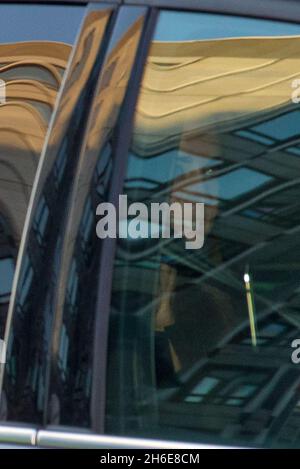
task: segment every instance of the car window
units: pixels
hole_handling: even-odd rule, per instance
[[[82,24],[78,30],[78,38],[70,59],[60,97],[39,168],[32,201],[27,217],[16,272],[16,288],[12,293],[5,335],[7,354],[1,404],[1,418],[5,420],[41,423],[43,421],[47,388],[47,369],[54,311],[53,295],[59,268],[61,240],[66,214],[68,210],[68,198],[71,190],[76,163],[76,159],[79,154],[95,85],[101,66],[102,47],[105,42],[105,35],[112,16],[112,9],[98,5],[82,10]],[[54,43],[54,49],[60,48],[60,43]]]
[[[141,201],[148,207],[155,203],[204,204],[204,245],[200,248],[188,250],[184,239],[143,236],[119,239],[115,258],[110,317],[107,382],[107,432],[230,444],[278,446],[300,444],[298,430],[300,369],[295,358],[293,340],[300,336],[299,303],[300,246],[299,242],[300,150],[300,109],[296,99],[300,65],[298,50],[300,42],[300,25],[279,22],[208,14],[162,11],[160,15],[149,53],[137,105],[123,193],[128,196],[128,204]],[[151,219],[146,218],[146,233],[152,228]]]
[[[2,397],[2,412],[7,421],[32,422],[95,429],[99,424],[99,414],[95,411],[99,358],[95,354],[94,338],[96,319],[99,308],[98,286],[102,252],[102,246],[95,234],[96,217],[95,208],[99,200],[107,200],[114,166],[114,158],[119,119],[144,25],[146,8],[122,8],[115,10],[108,7],[92,5],[86,15],[70,66],[39,173],[21,254],[21,264],[17,276],[16,295],[12,298],[7,335],[7,362],[5,368]]]
[[[138,7],[120,9],[108,48],[99,82],[97,86],[85,145],[80,156],[76,173],[74,177],[74,186],[66,228],[62,234],[61,249],[61,269],[55,291],[55,312],[50,379],[50,385],[47,424],[91,428],[95,431],[101,430],[100,399],[98,388],[98,380],[103,381],[103,377],[100,373],[101,365],[101,358],[95,351],[104,344],[95,344],[95,329],[98,325],[97,317],[101,312],[101,302],[99,285],[103,254],[103,243],[96,237],[96,207],[109,199],[113,173],[118,171],[115,161],[119,119],[144,25],[146,9]]]
[[[13,275],[21,236],[34,178],[47,129],[55,104],[57,96],[84,10],[83,6],[25,5],[9,5],[1,4],[0,9],[0,170],[1,177],[0,182],[0,337],[3,338],[5,324],[12,285]]]

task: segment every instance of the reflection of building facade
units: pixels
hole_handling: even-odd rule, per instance
[[[256,296],[258,317],[263,309],[273,308],[276,300],[281,302],[273,316],[269,314],[257,324],[259,348],[252,350],[248,325],[226,342],[224,338],[220,348],[213,353],[166,404],[162,404],[162,424],[172,420],[172,407],[182,402],[180,426],[197,429],[207,434],[214,434],[223,441],[242,440],[254,444],[266,443],[268,439],[283,444],[293,444],[298,438],[294,423],[299,421],[299,372],[290,360],[292,339],[296,337],[299,330],[298,294],[294,283],[283,292],[280,287],[286,280],[287,272],[292,270],[294,278],[298,275],[300,263],[298,241],[299,222],[300,146],[300,112],[291,102],[291,78],[299,73],[298,38],[259,41],[255,39],[222,41],[196,46],[198,62],[193,61],[193,45],[181,45],[184,58],[181,70],[178,63],[170,68],[170,76],[177,77],[177,83],[153,79],[158,73],[156,61],[166,68],[164,62],[172,61],[172,45],[166,46],[171,54],[161,60],[160,53],[164,45],[154,46],[152,62],[145,80],[145,96],[153,82],[173,89],[170,94],[163,92],[166,107],[170,103],[171,109],[165,109],[160,125],[165,129],[163,145],[169,140],[174,146],[174,134],[180,131],[181,141],[176,144],[186,153],[211,160],[206,165],[211,169],[183,185],[178,196],[188,200],[205,201],[208,206],[217,204],[219,215],[215,219],[205,247],[197,258],[193,257],[190,268],[205,271],[196,283],[205,287],[216,266],[215,280],[223,282],[230,288],[232,297],[239,297],[235,278],[242,278],[244,266],[248,263],[256,280]],[[150,116],[145,111],[142,97],[138,119],[149,119],[147,126],[151,129]],[[218,335],[214,332],[211,336],[212,348]],[[208,57],[201,53],[202,48],[208,51]],[[213,262],[212,257],[218,255],[220,260]],[[180,96],[178,104],[173,94]],[[195,106],[195,94],[200,103]],[[204,264],[210,259],[210,267]],[[180,128],[184,122],[184,133]],[[227,278],[222,278],[222,271]],[[152,102],[155,109],[155,98]]]
[[[274,223],[275,213],[262,208],[266,201],[276,200],[277,212],[281,212],[279,194],[291,193],[297,184],[295,176],[300,169],[298,141],[300,113],[291,101],[291,80],[298,74],[300,61],[297,52],[300,38],[235,39],[220,41],[205,41],[186,43],[153,43],[138,105],[133,145],[133,150],[140,158],[144,156],[144,171],[153,177],[152,183],[159,191],[159,183],[164,184],[163,175],[153,173],[150,157],[158,154],[157,163],[163,168],[168,167],[171,178],[171,159],[177,158],[172,149],[179,148],[188,162],[187,167],[190,171],[186,183],[177,191],[175,183],[184,174],[176,174],[176,179],[168,181],[182,197],[196,201],[202,199],[209,204],[222,203],[227,218],[222,220],[223,236],[230,241],[252,243],[252,231],[262,240],[279,233],[285,224],[284,214],[280,213]],[[196,178],[192,171],[197,165],[205,170],[210,169],[209,175],[202,174]],[[243,178],[244,188],[232,183]],[[235,229],[241,225],[241,232]],[[218,183],[213,186],[212,179]],[[219,233],[217,225],[214,230]]]
[[[208,41],[198,41],[167,43],[154,42],[151,48],[138,106],[134,142],[134,148],[146,155],[153,154],[173,146],[187,136],[195,136],[212,131],[225,132],[253,124],[277,114],[277,109],[291,102],[291,81],[299,74],[299,62],[298,49],[300,42],[300,37],[266,38],[245,38]]]
[[[1,173],[0,196],[0,213],[3,229],[1,234],[0,270],[1,276],[0,297],[5,293],[5,301],[0,303],[1,324],[0,328],[2,337],[8,304],[14,265],[22,231],[32,186],[49,121],[54,107],[56,97],[68,59],[71,47],[62,43],[29,42],[13,44],[0,45],[0,78],[5,82],[6,90],[6,102],[0,105],[0,169]]]
[[[102,62],[102,40],[111,10],[100,10],[88,14],[85,19],[56,115],[56,119],[51,132],[37,190],[36,201],[32,215],[16,299],[13,330],[19,330],[19,337],[13,337],[8,353],[10,357],[6,369],[5,392],[8,397],[8,418],[14,420],[16,414],[24,421],[40,421],[43,417],[45,391],[50,347],[52,352],[51,386],[49,390],[49,422],[70,425],[77,424],[88,426],[94,417],[90,410],[94,377],[92,348],[97,310],[97,289],[100,264],[101,245],[95,234],[95,215],[97,203],[107,199],[112,171],[112,141],[119,114],[125,95],[143,26],[144,17],[133,15],[131,27],[126,16],[124,35],[113,37],[110,51]],[[13,362],[22,358],[18,340],[22,341],[23,354],[29,357],[25,373],[14,368]],[[123,29],[122,13],[118,19]]]
[[[299,424],[300,420],[299,403],[300,378],[298,369],[291,361],[291,342],[297,335],[294,326],[275,313],[267,315],[258,322],[259,339],[258,348],[253,348],[249,335],[249,324],[240,327],[225,341],[214,349],[210,357],[200,362],[193,372],[183,376],[180,389],[169,393],[169,398],[161,403],[161,424],[166,425],[176,425],[176,419],[172,419],[172,414],[180,412],[181,418],[177,425],[191,432],[198,431],[205,440],[207,435],[223,442],[242,441],[253,445],[268,444],[279,445],[294,444],[299,438]]]
[[[297,403],[299,399],[299,381],[297,368],[291,364],[291,340],[299,335],[299,302],[298,279],[300,275],[299,225],[300,151],[300,112],[291,101],[292,81],[300,71],[299,37],[288,38],[238,39],[165,43],[154,43],[151,50],[137,108],[134,132],[125,187],[130,201],[156,202],[168,200],[204,202],[206,209],[206,233],[204,246],[200,251],[189,252],[176,240],[163,240],[160,244],[148,242],[130,243],[119,248],[113,293],[114,307],[119,315],[119,328],[115,326],[113,334],[128,338],[132,329],[144,331],[162,310],[165,314],[165,328],[154,328],[148,338],[148,345],[155,343],[156,379],[149,373],[143,382],[153,382],[151,389],[158,388],[159,407],[156,424],[165,429],[167,436],[175,427],[177,432],[190,431],[190,437],[213,439],[265,443],[272,435],[283,444],[284,435],[297,419]],[[248,267],[253,278],[259,348],[252,351],[245,290],[243,278]],[[138,334],[126,352],[127,364],[137,361],[135,367],[125,369],[115,360],[114,365],[123,371],[122,379],[127,383],[131,372],[137,376],[144,373],[146,339],[139,345]],[[137,409],[144,403],[124,398],[116,390],[115,406],[119,399],[125,408],[131,408],[131,420],[140,418],[140,426],[147,431],[156,425]],[[118,339],[112,339],[110,346],[122,361]],[[170,281],[156,274],[167,263]],[[135,394],[142,396],[146,387],[141,380]],[[160,383],[160,376],[164,373],[166,378]],[[124,285],[124,272],[128,279]]]
[[[59,410],[56,417],[62,424],[73,425],[80,423],[87,426],[94,420],[95,416],[91,415],[91,402],[94,383],[95,379],[93,369],[94,364],[92,343],[94,338],[97,309],[97,298],[102,244],[95,234],[95,215],[98,204],[108,199],[113,167],[114,137],[119,115],[124,99],[143,26],[144,19],[142,15],[138,20],[134,17],[131,25],[117,42],[113,44],[104,64],[92,110],[93,119],[88,132],[86,147],[81,153],[74,184],[74,193],[72,201],[72,208],[64,235],[60,275],[57,285],[56,315],[54,327],[53,346],[55,361],[52,372],[53,380],[51,391],[59,403]]]
[[[26,241],[26,245],[18,286],[13,323],[13,334],[8,345],[8,357],[6,369],[7,379],[4,383],[4,392],[8,397],[8,418],[14,420],[16,415],[24,421],[38,421],[44,409],[45,384],[49,352],[49,345],[54,309],[53,305],[54,297],[53,290],[57,279],[61,241],[65,228],[64,221],[68,194],[73,182],[76,157],[80,152],[80,142],[84,132],[89,108],[89,104],[97,79],[100,64],[98,58],[99,49],[109,16],[109,10],[92,11],[85,17],[77,44],[68,67],[66,79],[49,136],[42,170],[40,174]],[[15,370],[14,361],[22,361],[23,370]],[[45,250],[46,242],[48,250]]]
[[[299,329],[297,281],[300,265],[297,230],[299,221],[297,209],[298,127],[293,124],[299,112],[289,104],[290,93],[288,69],[297,72],[297,40],[280,39],[272,41],[238,40],[169,45],[155,44],[152,50],[139,104],[125,187],[131,199],[159,200],[171,197],[181,200],[204,201],[215,210],[203,249],[195,253],[184,251],[181,245],[168,240],[163,245],[125,241],[119,247],[115,269],[110,348],[112,385],[108,396],[109,420],[122,427],[149,429],[149,423],[193,431],[229,440],[233,438],[262,443],[273,432],[282,440],[278,424],[291,425],[297,416],[291,414],[297,400],[298,378],[296,370],[290,364],[290,342]],[[101,15],[86,22],[74,60],[71,76],[59,108],[58,116],[40,179],[18,286],[4,387],[7,398],[8,419],[39,422],[43,420],[46,395],[50,396],[48,423],[90,426],[92,421],[94,375],[100,375],[94,348],[95,319],[99,313],[99,275],[102,244],[95,235],[95,207],[109,196],[115,146],[115,131],[140,36],[143,19],[138,21],[112,50],[101,72],[97,58],[108,15]],[[249,340],[243,276],[247,262],[256,281],[255,298],[257,304],[259,348],[254,352]],[[172,341],[173,353],[165,354],[170,361],[177,355],[180,380],[171,376],[175,391],[166,378],[162,390],[155,370],[168,346],[168,341]],[[154,330],[153,326],[159,300],[159,287],[162,295],[171,296],[169,330]],[[80,144],[85,136],[86,99],[93,95],[92,119],[83,149]],[[171,282],[161,282],[160,262],[177,270]],[[294,284],[288,276],[292,264]],[[23,365],[21,371],[14,366],[16,362]],[[276,74],[274,84],[269,78]]]
[[[300,37],[249,39],[249,38],[181,43],[153,43],[138,103],[134,136],[126,186],[128,193],[136,196],[138,188],[141,195],[153,200],[164,194],[182,201],[205,202],[207,209],[214,210],[214,222],[200,255],[192,257],[192,262],[201,272],[205,266],[205,259],[216,255],[216,242],[219,251],[223,251],[228,267],[240,256],[246,260],[250,252],[253,260],[259,258],[266,271],[271,268],[272,248],[269,243],[266,249],[265,242],[278,240],[275,254],[280,257],[281,269],[287,268],[296,252],[286,252],[285,238],[296,244],[297,228],[300,217],[298,206],[298,199],[300,180],[300,111],[291,101],[291,81],[298,74],[300,62],[297,51]],[[293,236],[291,229],[296,230]]]

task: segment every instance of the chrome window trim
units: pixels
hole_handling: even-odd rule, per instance
[[[37,445],[46,448],[57,448],[90,449],[175,449],[225,449],[228,447],[215,445],[206,444],[186,443],[182,442],[140,438],[123,437],[119,437],[107,435],[102,435],[65,432],[42,430],[37,432]]]
[[[190,449],[234,449],[230,447],[208,444],[202,444],[154,439],[126,437],[120,437],[108,435],[102,435],[50,430],[38,430],[34,428],[18,426],[0,425],[0,446],[7,448],[8,443],[9,447],[20,448],[20,445],[27,447],[38,446],[44,448],[96,449]]]
[[[18,426],[0,425],[0,444],[3,445],[7,443],[15,445],[28,445],[32,446],[36,445],[37,437],[37,430],[33,428],[27,427]]]

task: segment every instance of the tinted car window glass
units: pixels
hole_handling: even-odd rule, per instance
[[[47,145],[41,159],[31,206],[27,216],[16,274],[16,288],[12,294],[5,335],[7,346],[7,357],[3,385],[1,406],[1,418],[10,420],[28,422],[42,422],[47,390],[47,370],[53,313],[53,291],[58,273],[60,257],[61,233],[64,228],[65,215],[68,209],[68,198],[72,185],[74,170],[84,131],[93,90],[101,64],[101,53],[102,41],[112,10],[98,6],[94,8],[81,8],[82,26],[79,25],[80,21],[73,25],[75,34],[79,33],[66,70],[66,78],[63,82],[61,93],[48,137]],[[54,51],[59,51],[61,47],[71,50],[71,45],[56,43],[45,43],[45,53],[53,47]],[[38,51],[44,51],[44,43],[37,43],[36,47]],[[66,21],[66,30],[72,26]],[[59,5],[56,14],[61,14]],[[61,72],[55,74],[61,77]]]
[[[0,171],[1,176],[0,185],[0,335],[3,339],[15,263],[32,186],[47,128],[55,103],[56,98],[82,16],[83,7],[23,5],[6,5],[0,4]]]
[[[204,243],[202,249],[187,249],[184,238],[127,237],[118,241],[111,302],[107,394],[107,431],[164,438],[174,438],[230,444],[271,445],[299,445],[299,432],[294,431],[299,420],[299,365],[292,362],[292,341],[300,336],[299,309],[300,213],[299,106],[292,101],[293,79],[299,76],[300,26],[276,22],[227,16],[177,12],[162,12],[153,39],[139,95],[124,187],[129,202],[143,202],[149,209],[151,203],[204,203]],[[149,229],[152,221],[149,217],[145,222]]]
[[[96,355],[94,342],[97,314],[101,314],[101,299],[99,295],[100,270],[102,262],[102,240],[96,237],[96,207],[109,199],[113,171],[119,169],[114,166],[120,113],[131,74],[145,19],[145,8],[120,8],[97,87],[92,109],[86,142],[80,156],[74,180],[74,186],[67,225],[62,237],[61,268],[55,291],[55,316],[51,366],[48,414],[48,423],[55,425],[64,425],[99,429],[100,416],[94,403],[100,398],[96,386],[100,365],[100,357]]]

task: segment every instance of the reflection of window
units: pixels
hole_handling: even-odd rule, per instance
[[[272,145],[274,142],[274,140],[272,140],[256,132],[254,132],[250,130],[241,130],[234,133],[240,137],[255,141],[264,145]]]
[[[53,270],[55,276],[58,275],[60,262],[61,258],[61,252],[62,240],[62,236],[60,235],[58,235],[55,249],[53,267],[54,267]]]
[[[225,200],[229,200],[246,194],[258,188],[272,179],[270,176],[245,168],[241,168],[219,177],[195,184],[188,185],[187,189],[193,193],[198,192],[199,194],[199,202],[201,199],[201,195],[219,198]]]
[[[219,380],[215,378],[211,377],[205,377],[193,388],[192,392],[196,394],[205,395],[209,393],[219,382]]]
[[[276,337],[286,331],[287,327],[286,325],[278,323],[272,323],[265,326],[259,331],[259,335],[262,337],[264,337],[271,338]]]
[[[9,375],[11,380],[12,380],[13,384],[15,383],[16,373],[16,356],[14,352],[13,354],[14,336],[14,332],[12,331],[9,338],[7,346],[7,357],[9,357],[9,358],[6,365],[6,371]]]
[[[287,113],[268,121],[262,123],[256,126],[252,127],[252,129],[269,137],[279,140],[286,140],[293,137],[300,135],[300,111],[293,111],[288,113]]]
[[[243,384],[239,385],[231,391],[230,395],[224,403],[228,405],[239,406],[243,404],[245,399],[249,398],[255,393],[258,388],[258,385],[250,384]]]
[[[212,377],[204,377],[192,390],[190,395],[185,398],[185,402],[189,402],[194,403],[203,401],[203,397],[210,393],[217,385],[220,382],[219,379]]]
[[[55,181],[58,187],[62,179],[66,165],[67,161],[67,155],[68,139],[65,137],[63,141],[57,157],[54,164],[54,171]]]
[[[91,199],[88,199],[88,200],[85,207],[82,219],[80,226],[81,239],[82,247],[83,251],[85,251],[90,238],[90,235],[94,225],[95,221],[94,214],[92,208],[92,204]]]
[[[49,215],[49,209],[46,203],[46,201],[44,197],[42,197],[39,202],[36,212],[33,224],[34,229],[38,240],[41,245],[43,240],[43,239],[48,219]]]
[[[9,301],[12,285],[14,273],[14,263],[12,258],[3,258],[5,259],[0,259],[0,303],[5,303]]]
[[[300,148],[298,147],[289,147],[285,149],[286,152],[299,156],[300,156]]]
[[[273,346],[284,345],[291,342],[291,338],[285,336],[287,336],[291,330],[291,326],[277,320],[270,318],[268,323],[258,324],[257,329],[257,346],[266,346],[268,345]],[[252,342],[251,338],[247,336],[246,337],[244,332],[241,338],[241,336],[234,342],[240,343],[243,345],[247,345],[251,346]]]
[[[19,283],[18,296],[18,307],[23,306],[25,302],[31,286],[34,274],[34,271],[32,266],[28,255],[27,255],[24,261],[24,263],[22,269],[21,278]]]
[[[77,294],[78,284],[78,275],[76,261],[74,260],[73,259],[70,271],[68,283],[67,288],[67,292],[68,302],[71,307],[72,307],[72,310],[74,313]]]
[[[0,218],[6,223],[0,234],[0,258],[18,255],[22,231],[38,163],[42,163],[42,176],[39,180],[40,189],[34,198],[34,209],[27,228],[28,236],[20,251],[20,269],[17,274],[17,284],[13,305],[12,318],[13,342],[10,338],[7,354],[9,372],[6,376],[4,386],[7,396],[8,416],[13,420],[38,424],[43,420],[44,400],[44,381],[46,376],[49,333],[51,329],[49,304],[46,304],[48,291],[53,292],[54,277],[51,272],[56,238],[47,244],[51,211],[58,199],[54,171],[59,178],[61,164],[57,166],[54,161],[60,141],[56,131],[47,151],[44,145],[52,113],[56,109],[55,102],[59,96],[63,111],[57,124],[62,133],[74,136],[75,145],[80,146],[81,136],[76,135],[76,130],[72,125],[72,113],[81,114],[76,107],[77,97],[89,74],[86,70],[86,76],[72,95],[72,103],[65,92],[62,97],[59,92],[64,81],[63,76],[67,69],[69,78],[72,74],[68,67],[72,58],[73,43],[76,38],[74,52],[80,54],[84,49],[78,44],[77,37],[83,46],[87,24],[81,25],[86,12],[84,6],[77,7],[58,5],[1,5],[0,22],[1,74],[5,69],[12,88],[9,96],[11,101],[0,107],[1,121],[0,139],[1,169]],[[96,14],[88,24],[95,33],[101,18]],[[0,327],[5,324],[7,307],[0,306]],[[60,198],[65,203],[67,199],[68,188]],[[9,282],[10,272],[5,268],[5,280]],[[0,290],[5,287],[0,270]],[[101,36],[99,32],[97,46],[100,50]],[[40,155],[48,154],[43,163]],[[60,220],[54,219],[55,224],[62,222],[63,215]]]
[[[67,361],[68,357],[69,339],[66,328],[65,324],[63,324],[62,327],[61,333],[59,350],[58,357],[58,363],[62,376],[63,379],[67,379],[66,378]]]
[[[98,161],[95,171],[95,176],[94,174],[95,180],[96,190],[101,199],[103,198],[107,189],[109,180],[111,175],[112,164],[111,153],[112,152],[111,145],[108,143],[104,148]]]
[[[296,146],[298,142],[282,141],[300,134],[300,111],[283,115],[290,105],[290,88],[285,86],[290,78],[290,63],[298,59],[300,39],[286,37],[262,39],[237,37],[214,40],[217,35],[230,33],[231,18],[223,17],[223,27],[216,32],[214,18],[203,28],[196,29],[203,19],[202,14],[190,14],[185,24],[185,13],[165,12],[158,19],[164,23],[154,35],[154,42],[150,48],[136,109],[124,186],[130,202],[205,202],[205,238],[203,248],[190,252],[178,240],[168,239],[136,246],[118,239],[111,301],[108,384],[108,422],[113,430],[141,433],[150,431],[161,437],[189,429],[209,438],[214,432],[232,442],[249,433],[249,426],[261,418],[257,405],[270,416],[275,414],[280,395],[268,400],[269,387],[280,366],[289,367],[289,357],[283,357],[282,345],[274,365],[271,350],[258,346],[283,340],[287,332],[281,327],[261,323],[279,304],[283,309],[300,284],[299,197],[300,164],[286,150],[287,145]],[[248,266],[254,279],[251,285],[251,309],[243,277]],[[257,348],[251,345],[250,324],[257,326]],[[267,436],[270,429],[267,424],[257,436],[260,442]],[[251,347],[240,346],[242,339],[250,340]],[[212,41],[201,41],[209,30]],[[291,230],[284,230],[283,223],[290,221]],[[257,36],[258,30],[255,26],[251,34]],[[260,37],[266,30],[260,27]],[[294,324],[300,321],[294,314]],[[150,400],[155,418],[151,415]],[[241,26],[245,19],[238,18]]]
[[[219,369],[211,370],[211,376],[204,376],[196,385],[192,387],[188,394],[184,396],[184,402],[192,404],[203,403],[230,406],[242,406],[262,387],[266,379],[266,374],[263,372],[258,372],[255,370],[246,370],[239,368],[241,369],[233,369],[223,370]]]
[[[22,80],[28,79],[31,80],[35,80],[37,76],[41,82],[46,85],[53,87],[57,86],[57,80],[51,72],[45,67],[41,64],[35,65],[18,65],[18,67],[16,63],[16,66],[1,73],[1,76],[3,80],[7,81],[19,79]]]
[[[194,155],[187,153],[179,149],[163,153],[152,158],[141,157],[133,153],[130,155],[127,178],[127,187],[149,187],[168,182],[169,181],[180,177],[193,172],[203,175],[211,168],[217,166],[221,162],[217,159],[209,158],[198,154]],[[142,173],[144,177],[140,177]],[[156,170],[159,166],[159,171]]]

